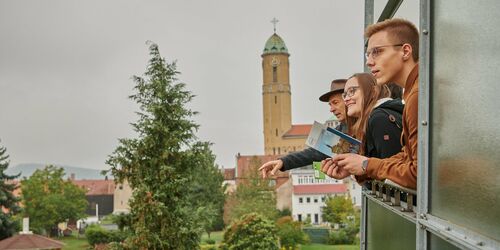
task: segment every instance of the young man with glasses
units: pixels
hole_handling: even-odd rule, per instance
[[[401,19],[391,19],[366,27],[365,36],[369,39],[366,51],[367,64],[372,74],[376,79],[378,84],[385,84],[393,82],[405,89],[403,97],[405,104],[403,112],[403,128],[402,141],[403,147],[401,152],[389,158],[381,159],[367,157],[355,154],[343,154],[337,155],[330,160],[323,160],[322,165],[322,171],[333,178],[342,179],[352,174],[361,183],[370,179],[375,179],[379,180],[388,179],[402,186],[416,189],[417,167],[418,101],[418,55],[419,37],[417,28],[409,21]]]

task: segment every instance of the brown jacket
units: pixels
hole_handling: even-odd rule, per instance
[[[373,158],[369,158],[366,170],[366,176],[360,176],[356,179],[360,181],[367,178],[380,180],[384,179],[388,179],[402,186],[414,189],[416,189],[417,169],[417,152],[418,130],[418,63],[410,73],[406,81],[403,98],[405,102],[402,119],[403,123],[402,144],[404,145],[401,152],[388,158],[383,159]]]

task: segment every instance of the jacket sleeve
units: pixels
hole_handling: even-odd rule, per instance
[[[373,158],[369,158],[367,168],[367,175],[371,178],[380,180],[385,179],[389,179],[402,186],[414,189],[416,189],[417,167],[417,152],[418,130],[418,87],[412,90],[407,99],[405,109],[407,109],[403,117],[403,122],[406,127],[404,131],[407,131],[407,136],[406,144],[401,152],[389,158],[383,159]]]
[[[369,133],[369,137],[372,141],[370,143],[374,148],[378,155],[374,156],[382,159],[387,158],[401,152],[402,148],[401,143],[401,129],[397,127],[395,123],[390,121],[387,114],[382,111],[376,111],[370,118],[368,122],[368,126],[367,133]]]
[[[321,161],[329,157],[325,155],[312,148],[307,148],[303,150],[298,152],[291,153],[281,158],[280,158],[283,162],[283,167],[279,170],[284,171],[305,166],[309,165],[313,163],[313,161]]]

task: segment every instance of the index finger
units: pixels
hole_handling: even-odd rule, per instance
[[[257,170],[262,171],[263,170],[273,163],[273,161],[270,161],[265,163]]]

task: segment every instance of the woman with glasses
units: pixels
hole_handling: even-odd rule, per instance
[[[346,83],[342,96],[345,102],[347,117],[347,123],[350,133],[363,143],[359,153],[368,157],[387,158],[401,151],[402,146],[400,140],[402,129],[402,117],[403,105],[400,99],[390,99],[391,93],[386,85],[378,85],[375,78],[371,74],[365,73],[357,73],[350,77]]]

